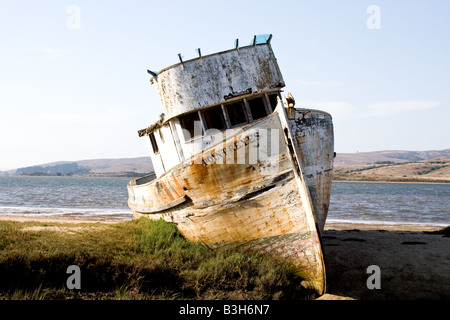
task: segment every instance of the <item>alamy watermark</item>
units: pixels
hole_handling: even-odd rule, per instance
[[[77,289],[81,289],[81,271],[79,266],[75,265],[71,265],[67,268],[66,272],[67,274],[71,274],[67,279],[66,283],[66,287],[70,290]]]
[[[66,21],[66,25],[69,30],[80,29],[81,27],[81,10],[79,6],[75,5],[71,5],[67,7],[66,12],[69,15]]]
[[[381,10],[379,6],[377,5],[371,5],[367,7],[366,13],[370,15],[367,19],[366,21],[366,25],[369,30],[377,30],[381,29]]]
[[[368,278],[366,282],[366,284],[367,288],[371,290],[376,289],[381,289],[381,270],[379,266],[375,265],[370,265],[367,269],[366,274],[371,274]]]

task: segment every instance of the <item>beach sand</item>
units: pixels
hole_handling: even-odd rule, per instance
[[[361,224],[333,223],[326,223],[322,241],[327,274],[328,289],[326,294],[318,299],[362,299],[387,300],[398,299],[407,300],[430,299],[450,299],[450,237],[445,237],[441,234],[432,234],[431,231],[442,230],[441,226]],[[367,268],[372,265],[380,267],[380,289],[368,289],[367,282],[374,272],[367,273]]]
[[[0,221],[7,221],[26,222],[30,222],[53,223],[87,223],[116,223],[123,222],[126,220],[115,218],[99,218],[89,217],[85,218],[77,217],[62,217],[48,216],[26,215],[0,215]]]
[[[426,299],[450,299],[450,237],[445,237],[441,234],[433,234],[429,232],[443,229],[438,226],[363,224],[341,223],[330,222],[326,224],[322,239],[327,275],[328,292],[318,300],[368,300],[405,299],[409,300]],[[64,231],[64,224],[71,223],[76,223],[78,228],[84,223],[117,223],[125,220],[117,219],[93,218],[68,218],[0,215],[0,220],[21,222],[34,221],[45,223],[61,223],[61,230]],[[372,276],[372,272],[367,274],[367,268],[372,265],[378,266],[380,271],[380,289],[368,289],[367,284],[368,278]],[[48,228],[55,228],[54,224]]]

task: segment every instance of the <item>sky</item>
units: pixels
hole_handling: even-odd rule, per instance
[[[154,123],[162,112],[155,88],[150,84],[147,69],[157,71],[178,62],[178,52],[187,60],[197,56],[196,49],[200,48],[203,55],[233,48],[235,39],[242,45],[248,45],[256,34],[274,34],[271,43],[286,84],[285,93],[292,92],[297,106],[325,110],[332,115],[334,123],[335,151],[339,153],[385,150],[438,150],[450,148],[450,18],[450,0],[345,1],[325,0],[311,1],[288,0],[204,1],[144,1],[19,0],[0,2],[0,171],[56,161],[71,161],[102,158],[125,158],[149,156],[144,139],[138,137],[137,131]]]

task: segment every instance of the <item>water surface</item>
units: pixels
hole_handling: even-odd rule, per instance
[[[402,223],[450,225],[450,184],[393,183],[372,183],[350,182],[333,182],[329,211],[327,221],[349,221],[369,223]]]
[[[118,178],[110,177],[47,177],[11,176],[0,178],[0,214],[93,217],[106,217],[128,219],[132,218],[131,210],[127,207],[127,184],[130,178],[122,177]],[[333,182],[329,212],[327,221],[343,221],[365,223],[401,223],[450,225],[450,184],[381,183],[337,182]]]

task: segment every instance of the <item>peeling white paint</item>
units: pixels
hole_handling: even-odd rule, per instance
[[[234,93],[243,92],[251,88],[253,93],[284,86],[284,82],[275,57],[269,44],[262,44],[255,46],[242,47],[237,50],[231,50],[180,63],[162,70],[157,75],[155,82],[160,101],[167,119],[207,106],[217,104],[224,101],[224,97]]]

